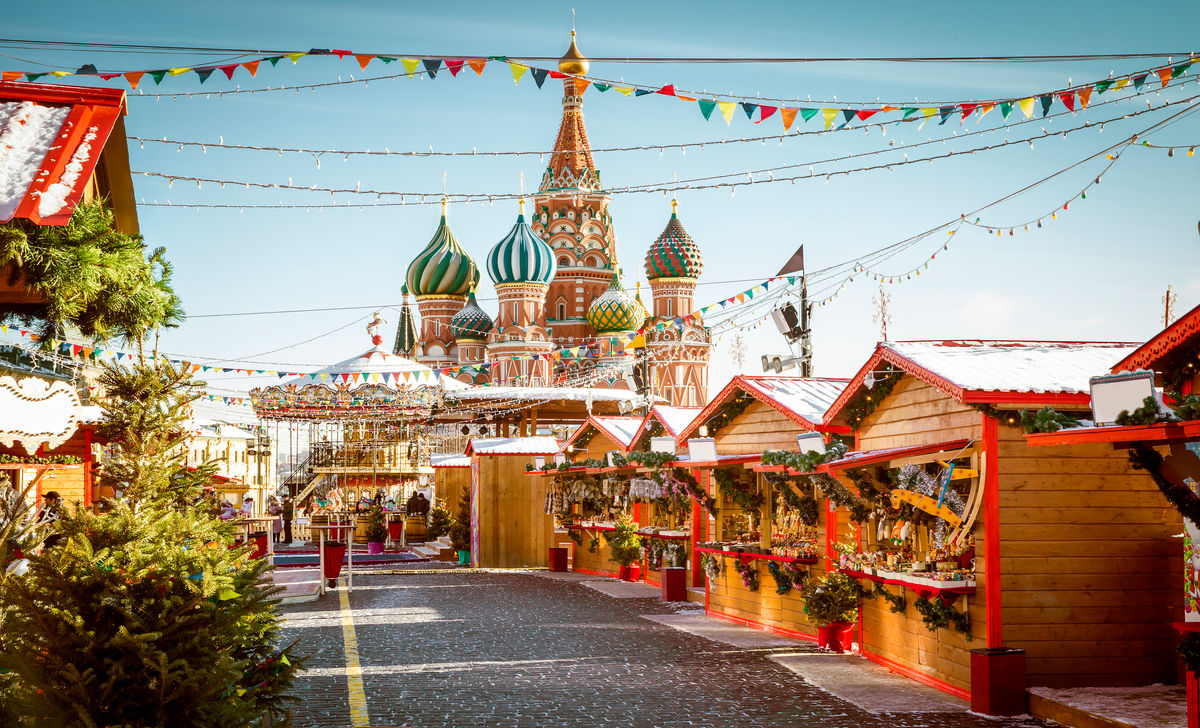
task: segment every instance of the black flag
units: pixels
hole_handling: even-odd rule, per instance
[[[780,270],[777,276],[779,276],[804,270],[804,248],[803,243]]]

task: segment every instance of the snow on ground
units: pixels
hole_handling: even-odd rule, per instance
[[[1187,724],[1185,687],[1177,685],[1163,685],[1159,684],[1142,687],[1102,688],[1079,688],[1059,689],[1039,687],[1029,688],[1030,693],[1109,720],[1114,720],[1136,728],[1184,728]]]

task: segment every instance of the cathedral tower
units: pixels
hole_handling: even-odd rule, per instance
[[[667,399],[672,406],[703,406],[707,400],[708,361],[711,351],[711,334],[696,315],[684,321],[675,321],[693,314],[695,287],[702,268],[700,248],[685,231],[677,215],[677,201],[672,200],[672,214],[664,231],[649,248],[645,262],[645,270],[653,295],[653,323],[667,323],[662,330],[651,329],[647,336],[647,360],[649,365],[651,393]]]
[[[415,360],[434,368],[452,366],[458,363],[457,346],[451,331],[450,320],[464,306],[467,296],[477,285],[480,275],[474,260],[463,250],[448,227],[445,199],[443,200],[441,220],[433,238],[411,263],[407,271],[406,288],[416,298],[421,320],[421,333],[413,352]]]
[[[587,319],[587,312],[592,302],[608,289],[616,256],[616,244],[608,209],[610,197],[603,189],[589,145],[582,112],[583,96],[588,82],[568,77],[564,79],[563,113],[553,152],[533,201],[532,229],[553,251],[558,271],[549,285],[546,300],[546,317],[558,343],[565,348],[592,341],[596,332]],[[589,63],[577,49],[572,31],[571,46],[559,62],[560,73],[581,75],[587,72]]]

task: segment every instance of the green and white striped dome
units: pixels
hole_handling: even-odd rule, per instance
[[[443,202],[443,212],[440,223],[432,239],[411,263],[407,271],[406,284],[409,292],[417,296],[434,295],[463,296],[472,291],[480,279],[480,273],[474,260],[463,250],[448,227],[445,206]]]
[[[487,268],[490,276],[495,284],[520,283],[538,283],[548,285],[554,278],[557,266],[551,247],[536,234],[524,220],[522,199],[521,211],[513,228],[490,252],[487,259]]]
[[[493,327],[493,322],[488,315],[478,304],[474,292],[471,292],[464,307],[457,312],[451,319],[450,324],[451,333],[455,339],[485,339]]]

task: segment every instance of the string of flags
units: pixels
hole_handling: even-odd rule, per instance
[[[96,77],[106,81],[121,78],[135,90],[147,75],[158,85],[168,78],[193,73],[202,85],[218,71],[230,81],[240,69],[255,77],[263,63],[274,67],[288,59],[294,65],[302,59],[315,56],[335,56],[340,59],[352,58],[363,71],[374,60],[386,65],[398,62],[404,69],[403,77],[423,76],[434,79],[445,70],[454,78],[467,67],[481,77],[488,63],[506,63],[516,85],[528,74],[540,89],[548,79],[574,79],[580,95],[590,86],[602,93],[612,90],[627,97],[666,96],[696,105],[705,120],[711,120],[715,111],[729,126],[739,110],[755,125],[777,115],[786,133],[799,117],[803,124],[818,118],[827,130],[864,121],[878,114],[896,114],[894,121],[920,120],[920,127],[936,117],[938,126],[958,117],[961,124],[974,115],[980,120],[996,109],[1004,120],[1015,110],[1030,120],[1039,108],[1044,118],[1056,103],[1073,113],[1088,106],[1092,97],[1131,86],[1139,93],[1145,84],[1157,80],[1163,88],[1200,60],[1193,55],[1182,61],[1125,75],[1027,96],[979,101],[965,101],[936,105],[836,105],[832,107],[795,107],[750,96],[720,95],[704,98],[677,91],[674,83],[659,86],[611,81],[527,65],[503,56],[471,58],[430,57],[406,58],[388,55],[355,53],[349,50],[315,48],[234,63],[197,66],[185,66],[133,71],[101,71],[93,64],[84,64],[74,71],[8,71],[0,73],[1,80],[34,82],[43,78]]]

